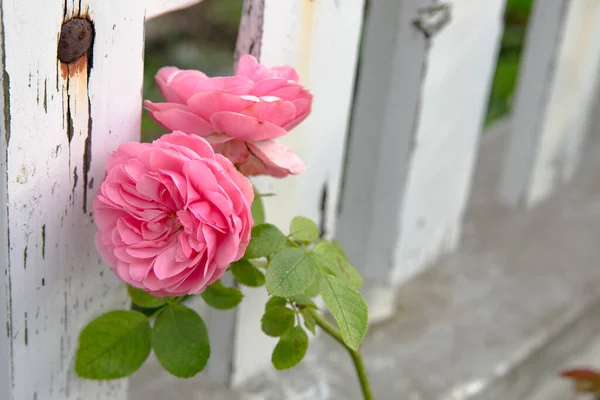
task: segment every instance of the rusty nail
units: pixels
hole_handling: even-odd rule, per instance
[[[92,43],[94,35],[94,29],[92,23],[88,19],[80,18],[73,18],[64,23],[62,27],[58,45],[58,59],[64,63],[71,63],[77,60],[87,52]]]

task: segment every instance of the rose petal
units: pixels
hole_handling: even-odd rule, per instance
[[[312,102],[308,99],[300,99],[292,101],[296,108],[297,114],[295,118],[283,126],[283,128],[289,131],[291,130],[303,121],[308,117],[311,111],[311,106]]]
[[[136,263],[129,263],[128,268],[129,275],[133,281],[139,282],[146,278],[151,268],[151,262],[138,262]]]
[[[239,96],[221,92],[204,92],[202,93],[197,93],[190,97],[187,103],[190,109],[197,115],[207,120],[210,120],[211,116],[216,113],[222,111],[229,111],[239,113],[255,104],[257,102],[251,100],[245,99]]]
[[[144,105],[147,110],[151,112],[158,111],[165,111],[173,109],[176,109],[185,111],[189,111],[189,107],[184,104],[172,102],[165,102],[155,103],[148,100],[144,100]]]
[[[190,160],[183,166],[183,171],[188,183],[188,194],[191,189],[195,190],[198,194],[203,195],[207,192],[215,192],[219,190],[219,186],[215,177],[211,170],[205,164],[198,160]],[[190,201],[195,201],[198,199],[188,199],[187,207]]]
[[[274,96],[279,98],[283,100],[293,101],[302,98],[312,101],[312,94],[305,88],[301,85],[297,84],[291,84],[286,86],[279,89],[274,90],[269,93],[270,96]]]
[[[237,140],[231,140],[223,144],[223,145],[219,152],[233,163],[236,164],[241,164],[247,161],[249,153],[246,142]]]
[[[238,171],[230,161],[226,158],[220,155],[216,155],[216,159],[221,165],[229,176],[239,188],[242,193],[247,200],[251,204],[254,199],[254,191],[251,182]]]
[[[217,132],[225,132],[232,137],[244,141],[250,141],[272,139],[283,136],[288,133],[286,130],[269,122],[260,121],[254,117],[230,112],[221,112],[214,114],[211,118],[211,122]]]
[[[258,61],[251,55],[246,54],[240,57],[236,71],[236,76],[244,76],[256,81],[275,77],[295,81],[299,80],[298,75],[293,67],[287,66],[267,67],[258,63]]]
[[[199,71],[191,70],[181,70],[171,67],[166,67],[165,71],[163,74],[162,69],[157,73],[156,82],[164,98],[169,102],[185,103],[190,96],[195,92],[195,88],[199,86],[204,80],[208,79],[206,75]]]
[[[259,68],[259,64],[256,58],[249,54],[245,54],[240,57],[236,70],[236,76],[243,76],[249,78],[251,78],[254,72]]]
[[[153,265],[153,269],[154,273],[158,279],[165,279],[170,278],[177,275],[188,267],[186,263],[176,263],[175,259],[177,248],[175,244],[174,244],[169,247],[163,251],[156,257]]]
[[[167,102],[182,103],[186,100],[178,92],[179,87],[175,85],[171,85],[171,83],[178,75],[185,74],[185,72],[175,67],[163,67],[156,73],[155,80],[161,93]],[[196,70],[192,75],[195,75],[199,79],[205,78],[207,76]]]
[[[224,133],[215,133],[210,135],[204,137],[204,138],[209,144],[213,145],[213,150],[215,145],[218,145],[226,142],[231,140],[233,139],[226,134]]]
[[[237,252],[239,245],[239,237],[235,235],[225,235],[220,242],[215,255],[214,261],[217,266],[225,266],[234,261],[235,257],[237,256]]]
[[[257,82],[255,84],[251,91],[251,94],[258,97],[269,95],[274,91],[282,88],[290,84],[287,80],[280,78],[267,78],[269,79],[264,79]]]
[[[253,82],[247,78],[239,76],[228,76],[226,77],[217,77],[209,78],[197,83],[194,87],[190,86],[189,89],[190,89],[188,98],[186,96],[186,101],[196,93],[201,92],[224,91],[222,92],[238,95],[247,94],[253,86]]]
[[[120,145],[117,151],[113,152],[107,159],[106,168],[107,172],[110,171],[117,166],[121,166],[131,159],[134,159],[137,154],[145,149],[148,145],[143,143],[125,142]]]
[[[200,137],[192,135],[189,135],[183,132],[175,131],[169,135],[165,135],[158,139],[160,145],[167,143],[183,146],[183,149],[178,149],[181,151],[185,149],[190,149],[194,151],[199,158],[214,158],[214,151],[208,142],[204,139]]]
[[[267,167],[271,173],[277,173],[274,176],[280,177],[282,173],[289,174],[298,174],[304,172],[306,168],[302,160],[289,149],[283,145],[272,140],[265,140],[267,141],[249,142],[248,145],[250,149]]]
[[[266,121],[278,126],[283,126],[293,120],[296,116],[296,108],[293,103],[281,100],[274,101],[262,101],[256,104],[250,109],[243,112],[244,114],[252,116],[261,121]]]
[[[210,123],[190,112],[176,108],[172,108],[164,111],[151,111],[150,113],[153,119],[164,128],[170,131],[182,131],[189,134],[194,134],[202,136],[208,135],[215,132],[215,130]]]
[[[268,171],[267,167],[263,161],[262,161],[253,154],[250,154],[246,162],[239,166],[239,171],[243,174],[249,176],[268,175]]]
[[[125,244],[130,245],[137,243],[143,240],[143,239],[139,231],[132,229],[131,225],[126,223],[124,218],[120,218],[117,223],[117,230],[118,230],[122,240]]]

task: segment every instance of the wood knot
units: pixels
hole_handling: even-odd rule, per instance
[[[88,52],[94,37],[94,28],[92,23],[90,20],[83,18],[73,18],[63,24],[59,40],[57,56],[60,61],[68,64],[76,61]]]

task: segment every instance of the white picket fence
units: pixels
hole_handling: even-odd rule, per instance
[[[266,201],[268,219],[286,229],[290,219],[298,213],[319,221],[327,236],[339,238],[358,269],[364,274],[372,317],[381,318],[393,311],[390,300],[398,286],[459,244],[462,219],[469,193],[500,38],[505,0],[455,0],[439,3],[434,0],[373,0],[366,23],[358,87],[354,98],[364,0],[245,0],[237,53],[253,52],[264,64],[293,64],[315,96],[313,115],[282,141],[296,150],[308,167],[306,174],[283,180],[255,179],[261,191],[278,193]],[[0,392],[6,400],[126,399],[127,380],[100,383],[78,379],[72,370],[79,329],[100,312],[127,305],[124,288],[103,265],[94,247],[91,202],[103,177],[106,157],[121,142],[139,140],[145,20],[199,1],[195,0],[1,0],[0,60],[2,68],[0,164],[0,261],[4,269],[0,300],[0,326],[6,326],[6,334],[0,335]],[[536,0],[514,103],[511,134],[498,198],[508,204],[533,206],[574,175],[595,94],[600,52],[600,3],[596,0]],[[233,312],[203,310],[212,336],[212,356],[207,373],[219,381],[237,384],[268,366],[274,340],[261,333],[259,323],[266,294],[264,289],[245,289],[243,305]],[[88,18],[94,23],[95,37],[90,55],[68,66],[57,59],[57,45],[63,23],[74,17]]]

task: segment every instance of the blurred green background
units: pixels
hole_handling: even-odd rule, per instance
[[[510,112],[512,100],[519,68],[521,53],[523,49],[526,27],[531,10],[533,0],[508,0],[504,17],[505,29],[501,44],[500,52],[488,106],[488,112],[486,118],[486,125],[490,124],[499,118],[504,116]]]
[[[145,99],[160,101],[161,97],[154,83],[154,75],[161,66],[173,65],[183,69],[198,69],[210,75],[232,74],[233,54],[242,7],[242,0],[206,0],[196,6],[160,17],[148,23],[146,29],[145,72],[143,94]],[[505,27],[486,118],[486,126],[509,113],[516,82],[527,22],[531,9],[533,0],[508,0],[505,15]],[[165,132],[151,120],[145,111],[142,122],[142,139],[146,141],[153,140]],[[367,4],[378,0],[368,0]]]

